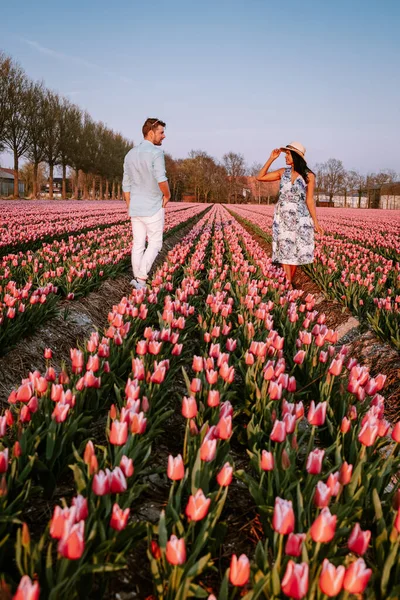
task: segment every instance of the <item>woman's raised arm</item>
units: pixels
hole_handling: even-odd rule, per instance
[[[267,172],[271,165],[278,157],[281,151],[280,149],[274,149],[271,153],[269,158],[260,171],[256,178],[258,182],[259,181],[270,182],[280,180],[283,174],[285,169],[282,168],[269,173]]]

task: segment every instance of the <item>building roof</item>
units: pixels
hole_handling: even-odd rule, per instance
[[[7,179],[14,180],[14,170],[6,168],[0,168],[0,178],[3,179]]]
[[[260,196],[264,197],[269,196],[275,196],[279,193],[280,181],[268,182],[258,182],[255,176],[241,178],[242,183],[243,181],[243,186],[250,189],[253,196],[256,197]]]

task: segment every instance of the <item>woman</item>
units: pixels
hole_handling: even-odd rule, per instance
[[[323,231],[318,222],[314,200],[315,175],[308,167],[304,159],[305,149],[299,142],[293,142],[285,147],[273,150],[269,158],[258,175],[257,180],[270,182],[280,180],[279,198],[275,209],[272,229],[273,233],[273,261],[281,263],[284,269],[288,281],[291,287],[296,272],[297,266],[312,263],[314,258],[314,229],[322,235]],[[285,152],[287,168],[283,168],[267,173],[271,165],[279,156],[281,152]]]

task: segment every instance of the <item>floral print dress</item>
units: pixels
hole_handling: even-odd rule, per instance
[[[306,184],[302,176],[297,176],[293,184],[291,179],[292,167],[285,169],[281,179],[278,202],[275,208],[272,230],[273,236],[272,248],[273,252],[273,262],[291,265],[300,265],[312,263],[314,259],[314,226],[306,202]]]

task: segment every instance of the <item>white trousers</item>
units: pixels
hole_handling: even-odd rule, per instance
[[[161,208],[156,214],[149,217],[131,217],[133,238],[132,255],[132,267],[134,276],[145,280],[158,253],[162,249],[165,209]],[[146,249],[146,237],[149,241]]]

